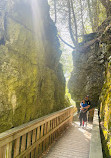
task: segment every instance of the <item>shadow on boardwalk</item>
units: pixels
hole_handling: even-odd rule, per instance
[[[88,123],[87,129],[79,128],[78,129],[79,125],[79,122],[74,122],[65,132],[58,141],[54,143],[47,154],[42,158],[88,158],[89,156],[90,142],[91,136],[92,124],[90,124]]]

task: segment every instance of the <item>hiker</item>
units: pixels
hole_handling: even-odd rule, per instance
[[[85,100],[84,98],[80,104],[81,108],[80,109],[80,117],[79,115],[80,121],[80,126],[82,126],[82,122],[83,120],[83,125],[84,127],[84,122],[87,122],[87,118],[86,114],[89,107],[87,103],[86,104]]]
[[[87,103],[89,109],[91,103],[90,102],[88,94],[85,98],[85,102]]]
[[[87,119],[88,121],[88,116],[89,112],[88,109],[90,108],[91,104],[90,99],[89,101],[89,96],[88,94],[85,98],[85,102],[87,103],[88,107],[86,114]]]

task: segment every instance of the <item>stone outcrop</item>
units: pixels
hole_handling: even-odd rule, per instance
[[[108,64],[105,72],[106,76],[106,77],[102,90],[100,97],[101,104],[100,105],[100,118],[101,130],[102,140],[104,155],[106,157],[111,157],[111,58]]]
[[[108,27],[110,27],[111,17],[110,17],[98,28],[98,32],[97,33],[86,35],[84,41],[79,45],[82,46],[78,49],[81,50],[77,52],[73,51],[72,53],[73,57],[73,71],[71,75],[71,77],[69,81],[69,89],[73,99],[78,103],[87,95],[89,95],[93,106],[97,106],[98,104],[100,94],[103,86],[105,76],[104,78],[104,76],[106,67],[106,63],[108,59],[110,52],[110,50],[108,54],[108,51],[106,49],[106,44],[109,49],[110,49],[110,42],[111,38],[110,31],[108,32],[107,30],[107,34],[106,36],[105,32]],[[86,49],[87,42],[89,45],[92,41],[92,44]],[[98,38],[100,40],[93,40],[93,38],[96,39]],[[89,41],[92,40],[91,42]],[[88,38],[88,42],[87,40]]]
[[[102,140],[104,155],[104,157],[111,157],[111,20],[110,23],[106,28],[103,34],[101,40],[103,46],[104,43],[104,49],[106,56],[105,67],[104,82],[102,90],[100,96],[100,118],[101,130]]]
[[[103,83],[104,77],[104,52],[101,51],[101,49],[99,49],[99,44],[100,43],[96,42],[94,44],[83,51],[74,52],[72,53],[73,57],[73,72],[71,73],[71,77],[69,83],[69,87],[72,98],[76,101],[77,105],[78,107],[80,102],[86,95],[89,95],[93,106],[97,106],[99,97]]]
[[[65,88],[65,80],[63,75],[62,66],[59,61],[61,55],[61,51],[59,49],[59,42],[57,36],[57,31],[55,26],[49,15],[49,8],[47,0],[41,0],[33,1],[35,5],[28,0],[1,0],[0,3],[0,132],[1,132],[29,121],[42,116],[61,109],[66,105],[64,105],[65,99],[64,100]]]
[[[99,107],[100,104],[100,118],[102,141],[103,145],[104,157],[111,157],[111,17],[109,17],[109,18],[105,20],[101,26],[98,29],[97,38],[98,36],[99,40],[95,41],[95,43],[83,51],[79,52],[73,52],[73,61],[74,67],[69,83],[70,92],[72,96],[72,97],[78,104],[77,103],[79,109],[79,104],[81,100],[84,96],[88,94],[90,98],[92,104],[92,108],[94,106]]]

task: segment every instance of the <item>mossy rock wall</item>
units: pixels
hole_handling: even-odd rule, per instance
[[[94,107],[99,105],[100,103],[99,98],[106,76],[105,77],[106,63],[107,63],[109,59],[108,59],[111,54],[111,42],[110,44],[111,38],[111,34],[110,30],[111,24],[111,17],[110,17],[104,21],[100,27],[98,27],[98,31],[95,33],[88,34],[83,41],[79,45],[78,51],[74,51],[72,52],[73,60],[73,70],[71,74],[71,77],[68,84],[70,93],[71,93],[72,99],[74,99],[76,101],[76,105],[80,108],[80,101],[87,95],[89,95],[89,99],[91,100],[91,107]],[[95,40],[89,47],[85,48],[85,46],[92,42],[91,40],[96,39],[98,38],[100,40]]]
[[[100,115],[101,135],[103,148],[104,158],[110,158],[111,156],[111,17],[110,17],[104,21],[102,25],[98,28],[97,36],[99,40],[93,44],[84,51],[78,52],[73,52],[73,66],[74,66],[69,83],[69,87],[72,98],[76,101],[79,110],[80,106],[80,101],[88,94],[90,97],[91,103],[91,107],[97,106],[96,107],[100,108]]]
[[[0,13],[0,132],[2,132],[13,127],[20,125],[29,121],[58,110],[64,108],[65,80],[63,75],[62,66],[59,61],[61,55],[61,51],[59,49],[59,42],[57,36],[57,31],[55,26],[49,15],[49,8],[47,0],[36,0],[38,8],[35,18],[34,15],[31,4],[31,1],[27,0],[1,0],[0,4],[1,8]],[[34,30],[34,25],[36,26]]]
[[[72,52],[73,58],[73,70],[71,74],[71,77],[68,84],[69,88],[72,98],[73,99],[75,100],[78,107],[79,109],[80,107],[80,103],[83,98],[87,95],[89,95],[91,102],[92,107],[94,107],[98,105],[98,101],[100,93],[102,88],[104,77],[103,73],[104,71],[104,57],[103,53],[99,48],[99,43],[95,43],[95,44],[84,51]]]
[[[104,79],[105,77],[104,83],[100,97],[100,122],[102,134],[102,140],[104,155],[104,157],[106,157],[110,158],[111,156],[111,23],[110,21],[110,25],[107,26],[103,34],[101,39],[102,43],[103,46],[104,44],[104,49],[106,53],[105,70]]]
[[[106,70],[106,78],[102,91],[100,98],[101,101],[100,112],[101,128],[103,136],[102,140],[103,144],[103,148],[105,157],[111,157],[111,60],[109,64],[108,62],[108,66]]]

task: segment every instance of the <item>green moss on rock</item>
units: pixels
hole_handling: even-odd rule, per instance
[[[101,129],[103,134],[102,135],[102,140],[104,155],[104,157],[111,157],[111,67],[110,62],[111,61],[107,62],[106,66],[105,79],[104,83],[100,97],[101,106],[100,107],[100,119],[102,123],[102,125]]]
[[[49,8],[48,4],[46,0],[37,0],[40,9],[39,16],[37,13],[36,18],[41,18],[37,26],[36,31],[36,38],[33,26],[33,16],[30,1],[28,0],[24,0],[22,1],[18,0],[10,4],[6,0],[6,8],[2,10],[6,16],[2,16],[2,21],[5,25],[5,30],[1,29],[0,30],[0,38],[5,37],[5,44],[0,44],[0,90],[1,88],[0,97],[0,132],[2,132],[13,127],[20,125],[29,121],[50,113],[61,109],[65,107],[65,81],[63,73],[61,64],[59,63],[61,52],[59,49],[59,41],[57,37],[57,31],[55,26],[49,15]]]

